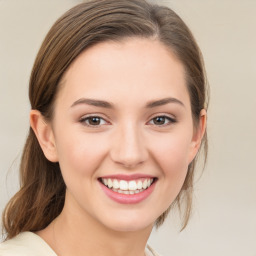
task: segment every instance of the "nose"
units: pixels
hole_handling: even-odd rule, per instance
[[[142,135],[142,131],[134,124],[130,123],[131,124],[126,124],[121,127],[117,128],[118,131],[116,132],[115,137],[112,142],[112,148],[110,154],[112,160],[116,163],[126,168],[133,169],[145,162],[148,156],[148,152],[147,150],[145,141]]]

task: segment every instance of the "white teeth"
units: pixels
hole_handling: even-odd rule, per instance
[[[102,183],[109,188],[116,192],[126,194],[132,194],[141,192],[148,188],[153,182],[153,178],[143,179],[134,180],[128,181],[124,180],[110,179],[111,178],[105,179],[106,178],[102,179]]]
[[[130,190],[136,191],[135,190],[137,189],[137,185],[135,181],[129,181],[128,185],[129,189]]]
[[[112,188],[113,184],[112,185],[112,180],[110,179],[108,179],[108,187],[111,188]]]
[[[119,189],[119,182],[115,179],[114,178],[113,185],[114,190],[115,189]]]
[[[142,181],[139,181],[137,184],[137,189],[141,189],[142,187]]]
[[[145,189],[148,187],[148,183],[146,179],[145,179],[142,186],[144,190]]]
[[[121,194],[136,194],[141,192],[145,190],[144,189],[132,191],[126,191],[128,190],[124,191],[119,189],[120,190],[112,189],[113,191]]]
[[[121,180],[119,184],[120,185],[120,189],[123,190],[128,190],[128,182],[124,180]]]

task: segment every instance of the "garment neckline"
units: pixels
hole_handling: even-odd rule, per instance
[[[47,249],[52,256],[58,256],[55,252],[45,240],[35,233],[30,231],[26,231],[19,234],[21,236],[28,235],[33,237],[33,239],[35,239],[45,247],[43,248],[47,248]]]
[[[51,252],[52,256],[59,256],[56,253],[45,240],[35,233],[30,231],[26,231],[21,233],[17,236],[27,236],[25,235],[33,236],[34,240],[35,239],[43,245],[49,252],[50,254]],[[145,249],[146,255],[147,256],[157,256],[157,255],[153,249],[147,244]],[[150,252],[151,254],[152,255],[148,255],[148,253],[146,252]]]

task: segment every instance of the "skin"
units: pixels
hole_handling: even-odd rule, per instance
[[[157,40],[133,38],[120,42],[105,42],[92,47],[81,54],[71,65],[61,81],[62,85],[56,100],[53,120],[48,124],[37,110],[31,110],[31,125],[48,160],[59,163],[67,187],[65,205],[61,214],[45,229],[36,233],[48,243],[59,256],[74,255],[100,255],[109,256],[144,255],[145,246],[155,221],[170,205],[179,193],[186,176],[188,166],[198,151],[205,128],[206,112],[202,110],[197,130],[193,125],[189,95],[186,86],[183,66],[170,50]],[[98,178],[108,175],[124,174],[128,175],[137,173],[154,176],[157,180],[153,191],[148,198],[137,204],[120,204],[107,197],[100,187]],[[101,106],[94,106],[83,101],[84,98],[105,101],[111,104],[112,108]],[[150,103],[169,98],[176,99],[157,106],[145,107]],[[88,115],[101,117],[99,124],[90,126]],[[158,122],[156,116],[167,116]]]

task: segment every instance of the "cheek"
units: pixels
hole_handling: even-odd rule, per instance
[[[99,143],[98,139],[95,138],[95,136],[86,134],[80,133],[76,135],[75,132],[68,133],[64,132],[65,137],[60,134],[57,139],[57,151],[59,159],[60,166],[63,176],[69,176],[80,178],[83,176],[91,176],[93,179],[93,175],[101,163],[103,161],[107,151],[103,142]],[[66,135],[69,134],[69,136]]]
[[[164,167],[163,170],[168,170],[167,166],[172,167],[173,170],[178,170],[180,166],[181,167],[183,166],[187,167],[189,163],[190,155],[191,141],[190,136],[181,133],[181,134],[172,135],[161,138],[162,137],[158,137],[157,142],[157,144],[155,143],[154,151],[159,164]]]
[[[164,179],[164,183],[169,193],[177,194],[182,186],[186,176],[188,167],[190,160],[190,152],[191,138],[192,134],[188,133],[184,133],[180,132],[182,133],[171,134],[167,136],[163,136],[161,139],[160,135],[156,141],[155,139],[154,153],[152,152],[155,156],[154,160],[158,163],[157,164],[161,169],[162,175]]]

